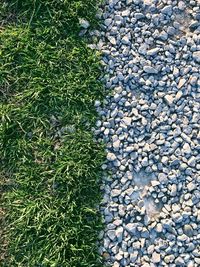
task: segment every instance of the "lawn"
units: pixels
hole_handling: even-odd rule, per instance
[[[80,31],[79,18],[85,18],[90,21],[92,27],[96,27],[95,13],[97,1],[91,0],[17,0],[4,1],[0,9],[0,119],[0,155],[1,161],[0,172],[1,176],[0,189],[1,206],[0,211],[0,223],[4,246],[2,253],[6,252],[6,257],[2,257],[1,266],[50,267],[95,267],[102,266],[101,260],[98,255],[96,242],[102,223],[97,207],[100,200],[99,180],[101,176],[100,166],[104,159],[104,150],[103,145],[95,142],[92,131],[97,117],[94,107],[94,100],[103,98],[103,88],[98,78],[101,73],[99,55],[87,47],[87,41],[78,35]]]

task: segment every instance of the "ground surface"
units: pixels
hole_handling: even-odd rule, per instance
[[[96,247],[97,233],[101,227],[101,221],[95,205],[99,202],[99,188],[98,181],[100,164],[103,158],[102,148],[93,139],[91,128],[96,119],[96,114],[93,104],[95,99],[102,96],[102,90],[101,85],[98,81],[99,73],[99,56],[87,47],[85,42],[78,34],[80,30],[79,18],[88,19],[93,26],[95,22],[95,1],[86,0],[82,1],[22,1],[4,1],[0,8],[0,114],[1,120],[0,129],[1,187],[0,191],[1,197],[0,219],[2,236],[1,243],[1,266],[46,266],[74,267],[79,266],[101,266],[98,259]]]
[[[188,267],[200,267],[200,107],[200,1],[152,0],[107,0],[102,9],[102,25],[100,35],[100,40],[97,46],[103,53],[103,61],[105,72],[104,80],[107,92],[104,104],[96,107],[102,119],[97,122],[98,128],[95,133],[106,142],[107,162],[102,167],[112,173],[104,176],[102,188],[104,192],[104,198],[102,202],[102,212],[106,225],[105,230],[102,234],[102,243],[101,252],[111,267],[156,267],[160,266],[173,267],[179,266]]]

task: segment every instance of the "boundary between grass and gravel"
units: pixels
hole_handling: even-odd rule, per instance
[[[1,261],[1,266],[25,266],[34,267],[38,266],[79,267],[94,267],[103,266],[97,251],[97,238],[102,225],[101,217],[97,208],[101,198],[99,180],[101,174],[100,167],[104,157],[104,150],[103,145],[96,143],[91,130],[97,118],[94,106],[94,101],[103,97],[103,88],[99,81],[100,69],[100,58],[98,54],[87,47],[87,42],[82,38],[78,36],[80,29],[78,19],[82,17],[90,21],[91,25],[96,25],[95,14],[97,1],[86,0],[62,1],[51,0],[47,1],[37,0],[4,1],[0,9],[1,28],[0,33],[0,111],[1,115],[0,134],[1,177],[8,180],[8,190],[1,190],[1,206],[6,210],[4,232],[7,233],[6,240],[6,260]]]

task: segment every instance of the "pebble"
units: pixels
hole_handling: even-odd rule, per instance
[[[130,117],[125,117],[124,116],[123,121],[127,126],[130,126],[132,121],[132,118]]]
[[[196,160],[195,156],[192,156],[188,161],[188,165],[192,167],[194,167],[196,164]]]
[[[113,189],[111,192],[111,196],[114,197],[116,197],[120,195],[121,194],[121,190],[119,189]]]
[[[193,228],[189,225],[185,224],[187,225],[184,225],[184,233],[188,236],[190,237],[193,236]]]
[[[146,73],[153,74],[157,74],[158,72],[154,67],[148,66],[144,66],[144,70]]]
[[[122,242],[123,238],[123,234],[124,230],[123,227],[118,227],[116,230],[115,234],[118,240],[118,242]]]
[[[182,88],[185,84],[186,83],[186,79],[182,78],[179,80],[178,87],[178,89]]]
[[[149,56],[153,56],[157,54],[160,50],[160,48],[154,48],[152,49],[147,51],[147,55]]]
[[[175,264],[178,266],[181,265],[179,266],[184,266],[185,262],[183,258],[179,256],[179,258],[178,256],[175,260]]]
[[[125,228],[130,234],[135,234],[136,230],[136,225],[133,223],[128,223]]]
[[[107,156],[108,161],[112,161],[116,160],[116,157],[114,153],[108,153]]]
[[[133,263],[137,260],[138,255],[138,251],[134,251],[134,252],[130,254],[130,262]]]
[[[164,98],[167,104],[171,106],[172,105],[174,101],[174,97],[171,95],[165,95]]]
[[[161,259],[160,256],[160,254],[156,252],[155,251],[152,255],[152,262],[155,263],[159,263]]]
[[[199,64],[200,62],[200,51],[195,51],[197,52],[193,52],[193,56],[194,60],[198,62]]]
[[[111,241],[112,239],[112,241],[116,238],[115,231],[114,230],[110,230],[106,232],[108,233],[107,234]]]
[[[90,27],[90,23],[85,19],[81,18],[82,19],[79,19],[80,26],[85,29],[89,28]]]
[[[178,4],[178,6],[179,10],[183,11],[184,9],[185,11],[186,5],[183,1],[179,1]]]
[[[164,257],[164,262],[168,264],[169,263],[173,262],[175,258],[175,256],[173,255],[168,255]]]
[[[167,15],[171,15],[172,11],[173,10],[171,5],[168,5],[164,7],[161,11],[162,13]]]
[[[107,27],[112,23],[112,19],[110,18],[106,19],[105,19],[104,23]]]

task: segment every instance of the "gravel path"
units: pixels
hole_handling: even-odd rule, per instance
[[[105,141],[107,152],[107,162],[101,167],[111,173],[104,178],[102,187],[104,194],[101,210],[105,220],[106,228],[102,235],[102,244],[101,251],[107,263],[114,267],[128,266],[141,266],[145,267],[164,266],[180,266],[195,267],[200,266],[200,97],[200,3],[196,0],[187,1],[127,0],[108,0],[104,6],[102,15],[103,21],[101,36],[98,47],[103,53],[103,62],[106,73],[104,79],[107,90],[107,96],[103,105],[97,101],[95,105],[102,119],[97,122],[96,136]]]

